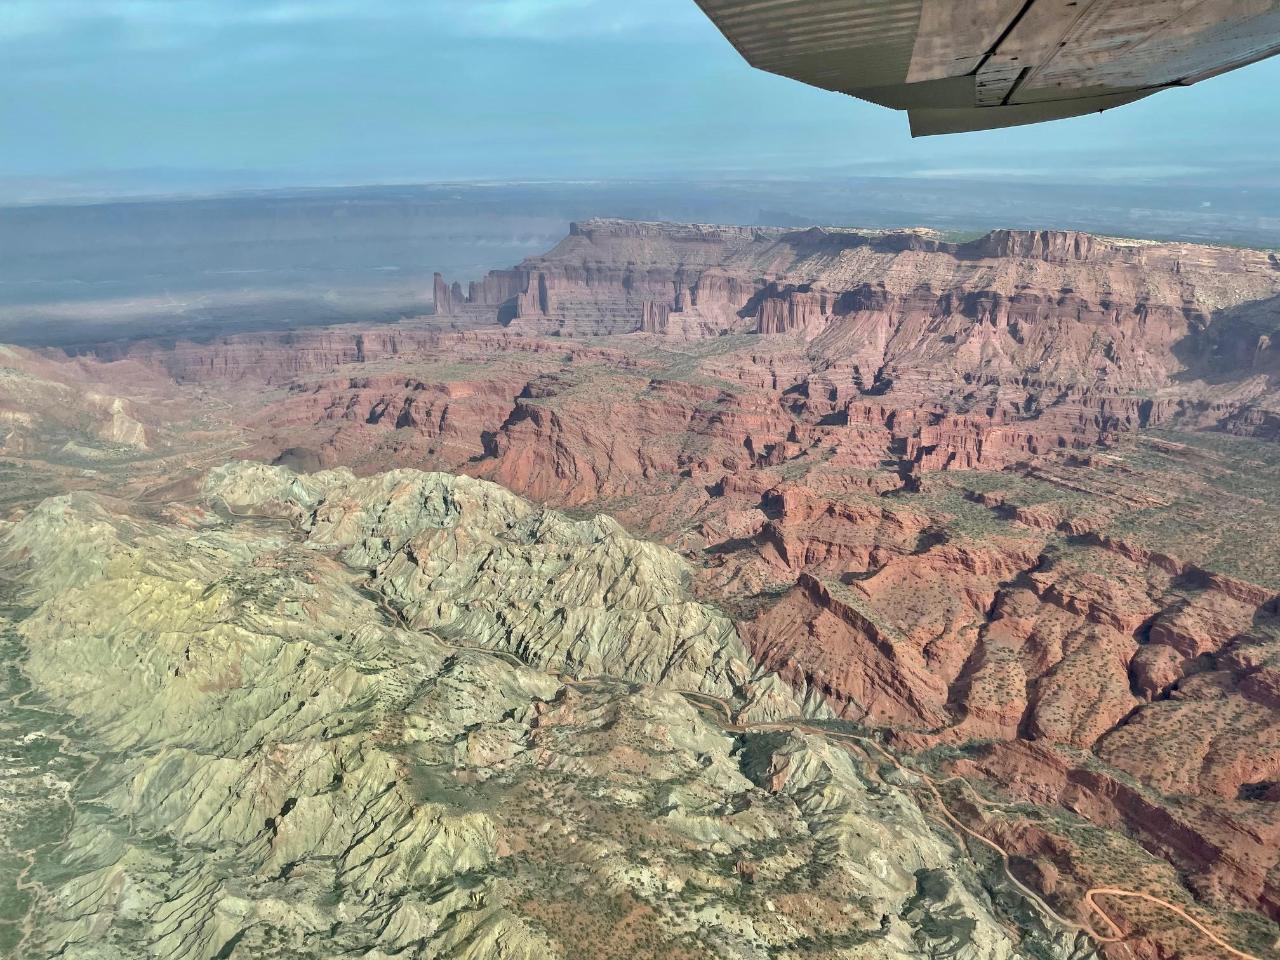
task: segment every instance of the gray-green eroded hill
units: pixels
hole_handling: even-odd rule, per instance
[[[790,957],[1085,958],[1091,947],[1078,934],[1052,929],[986,865],[974,864],[891,773],[823,738],[793,731],[730,728],[803,713],[782,684],[757,674],[730,621],[686,593],[684,564],[670,551],[629,537],[611,520],[571,521],[481,481],[404,470],[362,480],[342,471],[300,477],[281,469],[238,463],[213,472],[206,484],[207,507],[146,519],[84,494],[52,498],[0,534],[8,594],[0,775],[0,956],[209,960],[354,956],[363,958]]]

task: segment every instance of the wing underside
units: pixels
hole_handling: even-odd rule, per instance
[[[1169,87],[1185,86],[1280,52],[1280,0],[696,0],[746,60],[760,69],[908,112],[913,135],[951,133],[1039,122],[1096,112],[1129,103]]]

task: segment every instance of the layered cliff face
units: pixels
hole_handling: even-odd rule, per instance
[[[486,306],[495,320],[524,332],[593,335],[646,331],[691,336],[712,335],[745,327],[740,311],[756,292],[758,274],[775,269],[777,258],[786,254],[775,246],[784,233],[776,229],[663,224],[599,220],[572,225],[569,237],[546,255],[529,259],[512,270],[496,271],[472,285],[464,302],[447,295],[437,300],[437,314],[451,317]]]
[[[925,469],[995,467],[1054,445],[1089,445],[1136,424],[1182,421],[1223,425],[1238,433],[1272,435],[1278,427],[1273,380],[1280,368],[1274,348],[1280,269],[1274,255],[1256,251],[1108,239],[1068,232],[999,231],[970,242],[949,242],[930,232],[875,233],[817,229],[797,231],[593,221],[578,225],[556,249],[477,284],[464,304],[442,290],[440,312],[450,316],[487,307],[493,321],[522,332],[584,336],[638,331],[683,338],[742,332],[802,338],[798,351],[811,370],[802,385],[815,405],[854,420],[876,419],[882,409],[927,416],[903,430],[886,425],[892,439],[912,441],[912,455]]]
[[[1266,437],[1280,436],[1277,394],[1280,266],[1274,255],[1256,251],[1107,239],[1065,232],[997,232],[970,242],[948,242],[926,231],[877,233],[587,221],[547,254],[473,284],[469,293],[437,278],[437,322],[343,333],[319,331],[231,338],[209,344],[143,345],[103,351],[161,366],[181,381],[296,383],[356,365],[367,371],[454,358],[471,336],[479,358],[521,350],[509,334],[591,337],[642,332],[678,343],[745,334],[760,342],[768,366],[740,351],[701,366],[709,377],[762,386],[801,423],[798,435],[755,443],[823,443],[834,437],[849,464],[867,468],[889,458],[918,474],[943,469],[998,469],[1057,448],[1086,449],[1140,426],[1179,425]],[[379,423],[389,406],[395,426],[419,421],[405,382],[387,396],[339,399],[369,410],[368,423]],[[500,381],[487,390],[517,398],[529,376],[519,383]],[[474,334],[449,333],[460,326],[477,330]]]
[[[687,334],[754,330],[761,333],[803,332],[809,340],[836,326],[848,334],[884,318],[893,327],[916,324],[908,335],[941,338],[955,332],[930,322],[944,318],[993,328],[1014,365],[1044,360],[1043,344],[1076,324],[1107,339],[1091,346],[1102,358],[1108,345],[1160,354],[1176,337],[1208,325],[1224,313],[1280,294],[1280,264],[1271,253],[1238,249],[1111,239],[1064,231],[998,231],[971,242],[950,242],[925,229],[904,232],[726,227],[595,220],[573,225],[569,236],[553,250],[473,284],[467,296],[437,279],[437,311],[447,317],[467,306],[490,308],[492,320],[534,332],[592,335],[643,330]],[[1059,351],[1051,371],[1084,372],[1079,351]],[[1161,370],[1128,370],[1130,358],[1105,356],[1121,375],[1160,377]],[[964,363],[963,350],[943,351]]]
[[[471,479],[401,471],[360,481],[343,472],[306,476],[244,463],[216,470],[205,486],[206,503],[164,523],[118,512],[91,494],[50,499],[4,531],[0,546],[17,587],[5,647],[24,664],[7,681],[16,706],[2,718],[16,745],[6,758],[6,812],[40,811],[25,828],[5,816],[6,956],[207,958],[407,955],[469,958],[833,956],[888,959],[925,950],[959,958],[1091,957],[1088,939],[1022,902],[997,869],[955,858],[955,837],[926,817],[912,790],[860,753],[791,717],[800,709],[783,688],[754,673],[729,621],[681,592],[681,562],[665,549],[628,538],[609,520],[573,521]]]

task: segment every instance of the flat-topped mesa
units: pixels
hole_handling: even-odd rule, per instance
[[[887,233],[692,224],[676,224],[608,219],[594,219],[571,224],[569,235],[547,254],[529,258],[512,269],[491,271],[484,279],[472,282],[465,302],[469,308],[487,307],[493,320],[523,332],[580,336],[644,332],[690,337],[713,336],[728,332],[754,332],[756,325],[755,297],[769,280],[787,273],[801,258],[829,257],[842,248],[871,244],[891,252],[935,246],[939,243],[927,230]],[[439,298],[456,314],[464,309],[445,292]]]
[[[780,228],[727,227],[707,225],[682,225],[602,219],[571,224],[569,235],[547,254],[530,258],[511,269],[491,271],[484,279],[472,282],[465,300],[460,303],[445,293],[439,297],[453,316],[485,310],[490,320],[526,333],[589,336],[643,331],[694,337],[750,327],[750,321],[738,312],[748,304],[758,286],[754,277],[760,268],[750,263],[750,251],[767,249],[788,232]]]
[[[993,312],[1011,340],[996,352],[1013,351],[1028,338],[1027,323],[1142,326],[1152,322],[1179,339],[1206,325],[1212,314],[1280,294],[1280,260],[1260,251],[1100,237],[1069,230],[997,230],[971,241],[954,242],[929,229],[875,230],[729,226],[594,219],[572,224],[568,235],[550,251],[471,283],[466,297],[440,277],[436,285],[437,313],[498,323],[524,333],[584,336],[642,332],[692,338],[730,333],[798,334],[809,340],[868,321],[867,309],[882,316],[890,334],[921,320],[956,322],[952,337],[984,323]]]
[[[1030,231],[1002,229],[993,231],[978,240],[956,246],[956,253],[962,256],[971,255],[983,257],[1037,259],[1053,262],[1108,262],[1117,260],[1142,248],[1137,242],[1112,240],[1077,231],[1055,230]]]

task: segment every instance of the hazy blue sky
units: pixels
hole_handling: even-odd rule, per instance
[[[0,179],[10,184],[83,178],[113,170],[130,183],[219,182],[301,183],[494,178],[570,178],[734,173],[777,176],[847,173],[923,172],[930,175],[1047,173],[1064,177],[1213,177],[1219,163],[1229,160],[1238,175],[1270,179],[1280,147],[1276,92],[1280,87],[1280,63],[1274,60],[1109,114],[1025,129],[910,141],[905,116],[754,71],[742,62],[690,0],[0,0]]]

